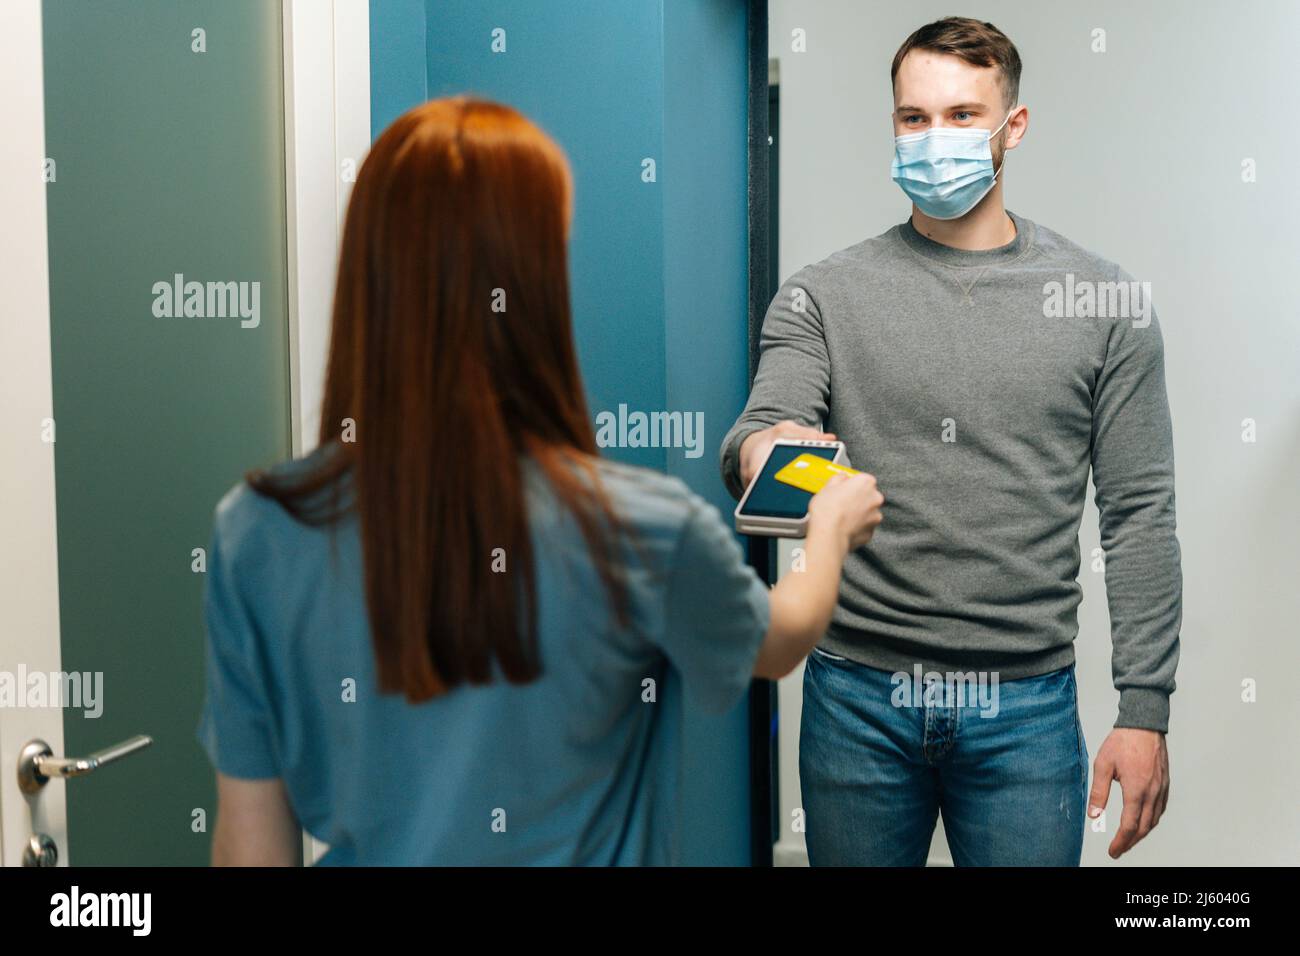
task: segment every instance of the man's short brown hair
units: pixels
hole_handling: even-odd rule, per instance
[[[891,85],[895,80],[904,57],[911,51],[919,49],[956,56],[973,65],[984,67],[997,67],[1001,70],[1004,95],[1008,109],[1018,103],[1021,59],[1015,46],[1010,39],[991,23],[963,17],[947,17],[921,27],[906,39],[895,55],[891,69]]]

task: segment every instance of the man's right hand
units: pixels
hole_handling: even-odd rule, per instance
[[[774,442],[778,439],[806,439],[828,441],[837,440],[833,433],[819,431],[791,420],[786,420],[768,428],[753,433],[746,437],[741,446],[739,456],[739,465],[741,484],[747,487],[766,459]]]

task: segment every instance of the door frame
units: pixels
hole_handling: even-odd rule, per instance
[[[0,208],[6,209],[6,228],[0,230],[0,269],[4,270],[5,306],[0,322],[0,353],[6,366],[0,378],[0,444],[3,466],[0,470],[0,606],[5,609],[0,631],[0,676],[16,683],[22,674],[61,672],[61,654],[55,492],[54,445],[46,422],[53,418],[46,198],[42,172],[45,150],[42,16],[40,0],[11,0],[0,5],[0,116],[6,117],[6,150],[0,150]],[[20,750],[28,740],[40,737],[58,754],[63,754],[63,715],[61,707],[0,707],[0,865],[21,865],[24,847],[33,833],[49,834],[60,848],[58,865],[66,865],[67,827],[64,782],[52,781],[35,801],[27,801],[18,790],[16,771]]]
[[[747,11],[748,199],[748,360],[747,393],[752,387],[758,364],[762,324],[773,295],[770,262],[772,244],[778,239],[770,230],[769,55],[769,16],[767,0],[749,0]],[[770,867],[773,863],[773,849],[780,836],[779,801],[775,792],[777,769],[776,727],[779,720],[777,682],[757,679],[752,682],[748,702],[748,725],[750,768],[750,839],[751,867]],[[750,536],[746,543],[746,558],[757,575],[770,585],[776,582],[777,569],[775,540]]]
[[[0,439],[4,464],[0,471],[0,605],[6,613],[0,628],[0,675],[61,672],[61,652],[54,445],[48,438],[53,412],[46,187],[41,174],[45,156],[42,0],[10,0],[0,5],[0,98],[8,148],[0,152],[0,206],[8,210],[6,229],[0,231],[0,265],[5,275],[5,313],[0,325],[0,351],[6,368],[0,379]],[[346,173],[358,169],[370,143],[369,0],[282,0],[283,80],[282,114],[285,152],[291,436],[295,456],[310,450],[316,443],[338,250],[352,180]],[[30,738],[41,737],[57,755],[65,752],[61,707],[0,707],[0,866],[18,866],[31,834],[47,833],[59,847],[58,866],[69,864],[65,782],[53,779],[34,801],[21,796],[15,782],[19,751]],[[304,834],[304,861],[316,860],[324,847]]]
[[[284,115],[288,285],[292,443],[295,456],[316,446],[339,246],[353,179],[371,143],[369,0],[283,0]]]
[[[369,0],[283,0],[284,126],[286,188],[288,323],[290,341],[291,437],[295,457],[316,447],[339,248],[352,181],[371,143]],[[304,862],[310,864],[319,859],[328,846],[303,832]]]

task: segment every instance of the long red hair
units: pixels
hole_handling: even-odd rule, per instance
[[[342,240],[319,438],[330,450],[309,473],[288,479],[268,471],[249,473],[249,484],[309,524],[333,523],[355,508],[359,521],[369,622],[380,688],[421,702],[460,684],[491,682],[494,660],[510,682],[529,683],[541,673],[536,621],[537,599],[522,460],[533,458],[583,534],[620,625],[628,624],[628,600],[618,547],[624,531],[595,472],[596,447],[572,338],[567,255],[573,184],[562,149],[522,114],[503,104],[462,96],[429,101],[399,117],[374,143],[354,183]]]

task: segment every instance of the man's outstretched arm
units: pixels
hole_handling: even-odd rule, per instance
[[[743,493],[755,463],[761,463],[772,440],[778,437],[803,438],[833,438],[818,429],[828,412],[830,367],[819,309],[812,295],[799,282],[798,273],[782,286],[768,308],[761,333],[759,366],[746,407],[723,440],[720,457],[721,475],[731,495],[738,499]]]

